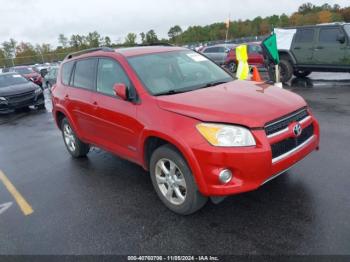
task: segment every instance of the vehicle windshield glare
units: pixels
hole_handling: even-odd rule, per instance
[[[30,74],[35,72],[30,68],[15,68],[14,71],[20,74]]]
[[[0,75],[0,88],[9,86],[23,84],[28,83],[28,80],[27,80],[21,76],[17,74],[3,74],[5,75]]]
[[[189,50],[185,50],[183,51],[177,51],[137,56],[128,58],[129,62],[150,93],[153,95],[173,94],[181,92],[186,92],[227,82],[234,80],[226,71],[202,55]]]

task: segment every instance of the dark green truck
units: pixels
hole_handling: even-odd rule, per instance
[[[295,34],[291,39],[290,49],[279,49],[280,60],[281,82],[288,82],[292,77],[294,75],[298,77],[304,77],[315,71],[322,72],[350,72],[350,24],[342,23],[334,23],[330,24],[323,24],[312,26],[306,26],[288,29],[286,30],[294,30]]]

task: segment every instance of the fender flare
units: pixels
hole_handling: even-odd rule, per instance
[[[204,194],[208,191],[207,186],[200,168],[199,164],[190,147],[179,137],[172,137],[168,135],[158,131],[152,130],[144,130],[141,136],[140,142],[139,146],[142,157],[142,166],[147,170],[148,168],[145,162],[145,143],[149,137],[155,137],[166,141],[178,149],[185,159],[188,165],[191,170],[194,177],[196,183],[200,192]]]
[[[54,108],[53,114],[55,121],[55,122],[59,129],[61,128],[58,124],[57,114],[60,113],[62,113],[68,120],[75,133],[79,138],[80,139],[82,137],[80,132],[75,123],[72,119],[71,114],[63,107],[59,105],[55,105],[55,110]]]
[[[288,56],[290,60],[291,61],[293,66],[294,66],[298,63],[297,62],[294,56],[290,50],[278,50],[278,52],[281,58],[281,56]]]

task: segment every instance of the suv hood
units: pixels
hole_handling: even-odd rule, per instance
[[[159,107],[165,110],[191,117],[202,121],[209,122],[232,123],[246,126],[252,128],[259,127],[263,127],[266,123],[288,114],[306,106],[306,102],[299,95],[283,89],[265,84],[237,80],[231,82],[216,86],[179,94],[157,97]]]

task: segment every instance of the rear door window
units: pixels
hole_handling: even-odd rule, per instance
[[[338,28],[321,28],[320,30],[319,37],[319,41],[320,43],[333,44],[339,44],[339,42],[337,40],[338,35],[341,33],[340,29]]]
[[[74,63],[73,61],[65,63],[62,66],[62,83],[65,85],[69,85],[72,70]]]
[[[300,43],[309,43],[313,42],[315,33],[314,29],[298,29],[297,34],[296,32],[296,37],[295,42]]]
[[[96,73],[97,59],[83,59],[85,60],[80,60],[76,62],[76,64],[74,72],[73,82],[73,86],[77,87],[91,90],[95,90],[96,77]]]

